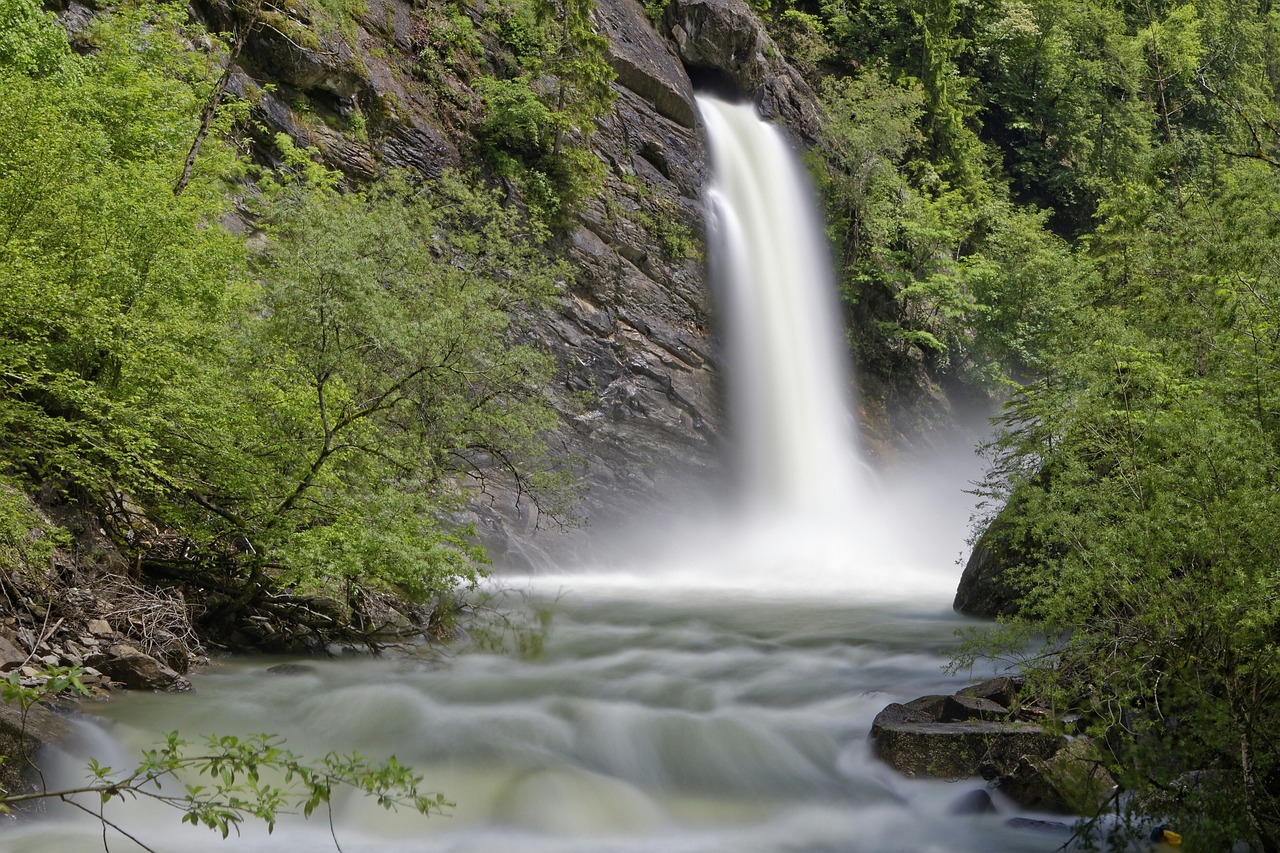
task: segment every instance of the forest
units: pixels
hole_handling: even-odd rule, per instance
[[[1106,748],[1100,760],[1117,771],[1130,816],[1166,812],[1194,831],[1195,849],[1224,850],[1243,837],[1265,852],[1280,848],[1280,527],[1280,115],[1277,98],[1280,15],[1267,3],[924,2],[767,10],[783,46],[820,71],[829,121],[813,155],[840,261],[863,365],[891,364],[911,347],[970,386],[1008,383],[983,493],[1019,607],[1000,629],[972,637],[971,653],[1008,659],[1060,707],[1079,711]],[[888,316],[870,306],[893,304]]]
[[[885,387],[914,380],[919,366],[957,398],[1003,401],[983,492],[1020,606],[996,628],[975,633],[964,656],[1007,659],[1062,710],[1079,712],[1125,792],[1131,815],[1169,814],[1201,850],[1224,850],[1240,838],[1262,851],[1280,851],[1280,465],[1280,20],[1268,0],[847,0],[753,3],[786,59],[814,84],[824,116],[807,156],[825,207],[856,364]],[[574,278],[561,250],[568,222],[600,186],[599,166],[585,142],[612,102],[603,44],[585,3],[428,4],[439,24],[421,59],[475,76],[481,115],[470,129],[472,168],[427,182],[397,169],[357,184],[281,135],[267,164],[244,144],[250,105],[220,86],[235,34],[209,33],[181,3],[139,2],[107,7],[73,43],[54,15],[31,0],[0,0],[0,550],[6,597],[19,598],[74,532],[35,512],[34,494],[98,511],[147,575],[201,591],[210,632],[250,611],[287,610],[314,631],[300,597],[323,591],[345,610],[322,626],[331,636],[359,623],[371,596],[426,602],[483,574],[486,558],[469,527],[452,523],[469,479],[507,475],[561,513],[573,497],[544,440],[556,417],[542,394],[553,364],[522,330],[528,314],[549,308]],[[262,2],[240,11],[248,25],[285,27]],[[473,31],[487,26],[508,51],[488,61]],[[326,9],[339,28],[349,9]]]

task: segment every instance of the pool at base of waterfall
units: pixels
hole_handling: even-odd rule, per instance
[[[942,667],[961,619],[934,603],[866,604],[829,594],[816,598],[652,587],[648,596],[582,579],[539,586],[517,598],[515,608],[548,606],[552,613],[538,656],[474,651],[307,660],[302,672],[281,676],[266,672],[279,658],[222,659],[194,676],[195,693],[183,695],[122,695],[108,703],[85,706],[77,745],[46,767],[51,785],[82,781],[88,756],[121,769],[170,729],[185,735],[275,733],[306,755],[355,750],[369,757],[398,756],[455,804],[445,817],[386,811],[346,792],[333,801],[333,836],[323,810],[309,821],[286,817],[271,835],[249,824],[225,841],[208,830],[179,826],[179,813],[153,803],[110,803],[106,815],[156,851],[278,851],[335,849],[389,853],[416,851],[841,851],[937,853],[1056,850],[1066,838],[1007,825],[1020,812],[997,798],[997,814],[953,816],[953,803],[984,783],[907,780],[873,759],[866,740],[873,716],[889,702],[956,689],[972,679],[944,675]],[[0,828],[0,846],[14,853],[78,853],[101,848],[102,830],[93,818],[56,803],[43,815]],[[129,841],[108,831],[112,851],[131,849]]]

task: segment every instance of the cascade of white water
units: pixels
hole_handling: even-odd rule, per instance
[[[739,439],[740,465],[748,502],[754,509],[787,513],[851,507],[858,501],[864,466],[858,461],[856,429],[846,402],[850,386],[839,311],[828,252],[809,182],[778,130],[758,118],[752,106],[699,97],[698,101],[711,143],[714,179],[709,195],[711,267],[723,321],[730,417]]]

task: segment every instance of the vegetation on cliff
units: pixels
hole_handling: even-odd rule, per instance
[[[469,177],[449,173],[425,186],[393,173],[366,190],[337,191],[338,179],[283,137],[276,140],[279,168],[259,172],[235,148],[244,104],[226,101],[181,194],[174,190],[222,69],[218,51],[192,51],[190,41],[208,37],[188,21],[186,6],[162,3],[132,4],[95,18],[81,53],[70,50],[63,28],[28,0],[4,0],[0,68],[6,95],[0,113],[0,467],[5,479],[0,538],[29,570],[6,579],[12,588],[35,580],[60,534],[38,523],[19,493],[40,484],[51,502],[104,508],[98,522],[142,574],[198,588],[207,625],[225,632],[249,607],[274,612],[326,636],[359,636],[367,596],[384,590],[416,603],[475,579],[485,560],[467,528],[445,520],[461,504],[460,480],[500,473],[536,491],[555,487],[537,465],[552,414],[538,392],[550,373],[547,356],[524,342],[514,316],[541,307],[569,276],[543,249],[548,232]],[[339,618],[297,606],[297,595],[318,592],[336,598],[346,614]],[[227,227],[248,214],[247,234]]]

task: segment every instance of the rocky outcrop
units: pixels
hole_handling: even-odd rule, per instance
[[[1015,522],[1024,510],[1025,498],[1016,493],[990,522],[977,541],[963,571],[953,603],[954,610],[967,615],[988,618],[1017,615],[1021,610],[1022,589],[1017,581],[1017,570],[1019,566],[1033,565],[1049,556],[1045,544]],[[1036,475],[1033,486],[1043,487],[1049,475],[1044,471]]]
[[[744,0],[671,0],[661,20],[662,30],[675,46],[680,58],[693,73],[709,75],[711,84],[729,82],[738,93],[756,102],[764,118],[778,121],[804,141],[814,141],[820,124],[820,114],[814,94],[799,72],[789,65],[757,16]]]
[[[1047,709],[1019,701],[1019,681],[1003,676],[968,688],[950,696],[929,695],[904,704],[892,703],[882,710],[873,722],[870,738],[876,756],[904,775],[955,780],[980,776],[1024,808],[1080,815],[1093,815],[1115,789],[1115,782],[1099,758],[1094,743],[1086,737],[1067,738],[1058,730],[1073,721],[1060,719],[1056,729],[1042,723]],[[966,804],[956,806],[968,813],[986,810],[990,800],[974,794]]]
[[[953,608],[962,614],[991,619],[1017,614],[1019,591],[1008,577],[1008,569],[1013,557],[1012,550],[997,519],[978,539],[965,565],[953,603]]]
[[[531,335],[555,356],[558,372],[546,395],[561,417],[550,444],[588,490],[581,513],[596,524],[624,518],[658,495],[677,499],[685,484],[715,477],[713,446],[720,422],[714,351],[708,320],[710,310],[701,267],[702,191],[707,179],[707,157],[690,78],[674,49],[652,25],[637,0],[599,0],[595,14],[598,28],[609,40],[607,59],[616,76],[614,108],[599,122],[590,144],[607,169],[604,192],[584,205],[576,225],[564,233],[560,247],[577,271],[557,311],[530,318]],[[330,164],[358,182],[390,167],[407,167],[429,177],[466,162],[480,102],[466,75],[441,67],[432,86],[424,84],[418,63],[431,9],[396,0],[372,0],[353,34],[310,29],[306,11],[289,5],[287,13],[316,38],[315,45],[283,37],[276,27],[253,30],[230,88],[254,105],[259,158],[272,163],[277,156],[271,141],[278,132],[319,149]],[[556,547],[557,529],[532,535],[546,520],[535,505],[497,478],[473,502],[471,514],[497,563],[519,564],[535,560],[540,549]],[[205,0],[199,7],[214,28],[230,29],[232,11],[224,0]],[[498,45],[486,42],[487,61],[498,62]],[[482,7],[461,5],[462,12],[479,21]],[[708,35],[732,20],[703,26]],[[358,115],[365,133],[351,130]]]
[[[560,245],[578,273],[556,311],[530,319],[531,335],[555,356],[559,371],[546,395],[561,417],[550,444],[588,491],[581,513],[596,524],[622,519],[659,495],[668,503],[718,475],[713,447],[720,430],[716,361],[700,252],[708,158],[691,77],[717,77],[759,104],[762,114],[787,126],[798,140],[813,139],[820,121],[816,100],[803,79],[786,62],[744,0],[672,0],[656,29],[638,0],[598,0],[594,22],[608,40],[607,59],[616,76],[614,109],[599,122],[589,144],[607,168],[604,192],[587,203]],[[330,164],[358,183],[392,167],[407,167],[429,177],[474,158],[472,130],[482,116],[472,77],[502,64],[502,47],[476,23],[485,57],[442,61],[423,52],[445,23],[436,7],[397,0],[370,0],[352,32],[315,26],[305,8],[293,3],[274,12],[286,18],[252,30],[229,88],[252,104],[258,158],[270,163],[278,159],[273,140],[278,132],[318,149]],[[497,478],[476,496],[469,513],[498,564],[537,561],[540,549],[558,547],[556,529],[533,536],[546,520],[538,508]],[[197,8],[215,30],[232,30],[235,7],[227,0],[197,0]],[[483,20],[484,7],[465,3],[457,7],[475,23]],[[290,26],[308,38],[289,37]]]

